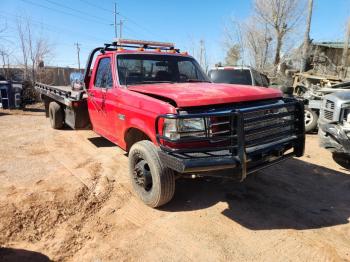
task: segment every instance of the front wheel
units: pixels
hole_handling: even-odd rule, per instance
[[[158,149],[152,142],[144,140],[139,142],[138,142],[131,147],[129,154],[129,173],[132,185],[138,196],[145,204],[151,207],[158,207],[164,205],[172,199],[175,191],[175,176],[173,171],[163,165],[158,155]]]
[[[344,168],[349,169],[350,169],[350,154],[340,153],[335,153],[335,152],[331,155],[333,156],[333,160],[338,164]]]
[[[317,126],[318,118],[318,114],[313,110],[306,106],[305,105],[304,114],[305,128],[305,132],[310,132],[314,131]]]

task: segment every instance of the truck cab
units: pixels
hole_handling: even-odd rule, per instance
[[[342,91],[326,95],[322,101],[320,112],[320,117],[318,121],[319,125],[319,131],[320,146],[332,152],[333,158],[338,164],[350,170],[350,91]]]
[[[87,63],[84,79],[84,91],[75,91],[68,88],[48,86],[38,83],[36,88],[42,95],[47,113],[54,128],[61,128],[65,123],[74,128],[90,126],[95,132],[111,141],[128,152],[130,181],[136,193],[143,202],[152,207],[157,207],[165,204],[171,200],[175,191],[175,179],[181,177],[210,176],[231,178],[243,181],[247,175],[294,156],[303,156],[305,137],[304,132],[303,103],[291,98],[283,98],[279,90],[262,87],[212,83],[192,56],[177,49],[170,43],[120,39],[112,43],[95,49],[91,53]]]

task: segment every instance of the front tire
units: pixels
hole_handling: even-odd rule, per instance
[[[317,113],[313,110],[306,106],[305,105],[304,112],[305,128],[305,132],[307,133],[311,132],[315,130],[317,126],[318,118],[319,118]]]
[[[158,155],[158,148],[150,141],[144,140],[134,144],[129,151],[129,176],[134,189],[139,198],[147,205],[154,208],[161,206],[169,202],[173,198],[175,190],[175,178],[174,171],[164,166],[161,161]]]

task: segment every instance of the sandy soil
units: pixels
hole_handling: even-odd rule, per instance
[[[127,158],[122,150],[90,131],[52,130],[40,109],[33,109],[29,111],[0,111],[0,261],[187,261],[350,261],[350,173],[333,162],[330,153],[318,147],[317,135],[308,135],[306,155],[300,159],[292,159],[247,178],[245,182],[239,183],[214,179],[178,180],[175,198],[169,205],[157,210],[146,207],[134,195],[128,182],[127,169]]]

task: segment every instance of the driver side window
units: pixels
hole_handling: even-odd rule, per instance
[[[192,62],[188,61],[180,61],[178,62],[178,66],[180,77],[181,78],[187,78],[183,80],[194,79],[198,79],[198,73],[196,68]]]
[[[94,82],[94,86],[98,88],[107,88],[109,89],[113,87],[113,81],[111,67],[111,59],[108,57],[100,59],[98,65]]]

